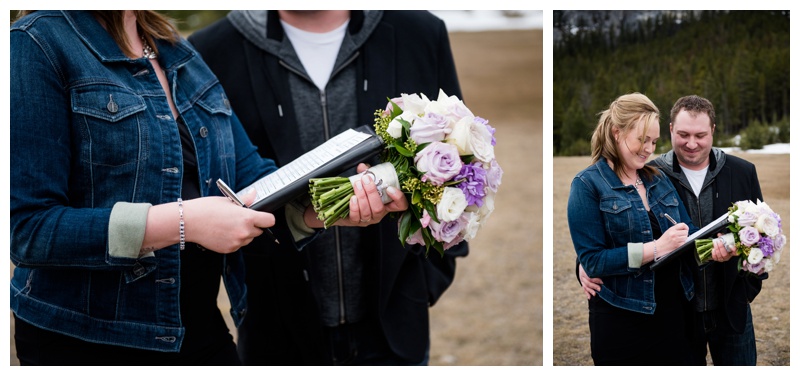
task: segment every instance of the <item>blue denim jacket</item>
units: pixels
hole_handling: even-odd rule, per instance
[[[638,193],[631,185],[625,186],[603,158],[598,162],[578,173],[572,182],[568,204],[568,222],[573,243],[580,262],[590,277],[602,277],[603,283],[599,296],[616,307],[647,314],[653,314],[656,308],[654,293],[657,272],[651,271],[647,265],[641,266],[641,256],[636,261],[629,258],[633,249],[653,240],[648,214]],[[673,185],[660,172],[650,181],[644,181],[650,208],[657,218],[662,231],[666,231],[672,224],[663,216],[665,212],[677,221],[687,223],[691,234],[698,229],[692,225],[689,216]],[[694,287],[690,266],[681,256],[680,277],[687,301],[694,296]]]
[[[10,306],[18,317],[40,327],[94,342],[161,351],[179,351],[184,334],[179,310],[180,258],[177,244],[142,257],[115,254],[109,247],[109,224],[115,204],[146,205],[174,202],[181,196],[182,152],[178,129],[163,90],[147,59],[128,59],[90,13],[82,11],[38,11],[16,22],[11,28],[11,200],[11,259],[16,266],[11,282]],[[276,169],[273,161],[260,158],[233,112],[220,84],[188,42],[182,40],[174,45],[159,41],[159,62],[166,72],[176,107],[194,138],[202,196],[219,195],[215,182],[219,177],[238,190]],[[231,312],[237,326],[245,312],[244,268],[240,251],[225,257],[223,278],[232,306]]]

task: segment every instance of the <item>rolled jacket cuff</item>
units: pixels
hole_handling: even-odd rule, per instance
[[[310,204],[310,200],[306,201],[297,199],[299,200],[294,200],[287,204],[284,211],[288,227],[293,237],[293,239],[296,243],[300,242],[304,239],[311,237],[317,232],[313,229],[305,224],[304,215],[306,206]]]
[[[140,257],[140,251],[143,243],[149,209],[152,205],[148,203],[134,203],[120,202],[115,204],[112,209],[109,221],[108,234],[108,252],[111,257],[126,258],[136,259]]]
[[[628,267],[632,269],[638,269],[642,266],[643,257],[644,243],[628,243]]]

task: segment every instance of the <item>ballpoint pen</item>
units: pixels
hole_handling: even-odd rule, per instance
[[[217,185],[221,192],[230,200],[234,203],[238,205],[243,207],[247,207],[241,199],[229,188],[225,182],[220,179],[217,180]],[[274,234],[269,228],[265,228],[266,231],[271,238],[276,244],[280,244],[280,243]]]
[[[674,225],[677,225],[677,223],[669,214],[665,213],[664,212],[664,216]]]

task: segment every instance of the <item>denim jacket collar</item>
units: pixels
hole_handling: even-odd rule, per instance
[[[87,46],[98,58],[101,62],[117,62],[134,60],[125,55],[113,39],[105,30],[89,11],[62,11],[65,18],[70,25]],[[179,68],[184,65],[195,56],[195,52],[190,49],[182,43],[171,44],[163,41],[157,41],[157,47],[160,52],[158,59],[166,71],[172,71]]]
[[[629,185],[625,185],[612,169],[604,157],[600,157],[599,161],[596,164],[601,177],[613,189],[628,189]],[[651,187],[657,185],[661,179],[659,174],[653,174],[651,182],[643,178],[643,183],[647,191],[649,192]]]

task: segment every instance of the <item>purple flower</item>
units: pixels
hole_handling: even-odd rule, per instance
[[[743,262],[743,269],[744,269],[752,273],[758,274],[764,267],[767,259],[763,258],[759,263],[755,264],[752,264],[748,263],[745,259]]]
[[[501,183],[503,172],[496,160],[492,160],[488,169],[486,179],[488,186],[492,191],[496,193],[498,188]]]
[[[460,243],[463,239],[462,235],[459,234],[458,236],[451,241],[444,244],[443,249],[446,250]]]
[[[424,182],[430,181],[432,184],[441,186],[444,182],[448,181],[460,172],[463,165],[459,157],[458,150],[454,145],[438,142],[432,142],[415,156],[414,160],[416,166],[419,171],[424,173],[421,179]]]
[[[773,246],[774,250],[776,250],[780,251],[784,246],[786,242],[786,237],[782,234],[780,234],[773,238]]]
[[[739,227],[754,226],[758,218],[759,217],[755,214],[751,212],[743,212],[738,218]]]
[[[419,229],[412,235],[406,240],[406,244],[410,245],[417,244],[421,245],[425,245],[424,239],[422,235],[421,229]]]
[[[420,220],[421,225],[423,228],[427,228],[431,220],[431,218],[427,210],[423,209],[423,212],[422,217]]]
[[[467,203],[469,205],[476,205],[479,207],[483,206],[483,197],[486,195],[485,186],[487,182],[487,171],[482,167],[482,163],[478,162],[474,162],[463,166],[460,172],[454,179],[455,180],[467,179],[456,186],[460,188],[466,197]]]
[[[758,248],[760,248],[762,252],[765,257],[771,257],[774,252],[774,245],[772,240],[768,237],[761,237],[761,238],[758,243]]]
[[[447,134],[451,133],[450,120],[446,117],[436,113],[432,113],[428,112],[422,117],[416,120],[410,129],[410,137],[418,144],[444,140]]]
[[[475,117],[474,122],[485,125],[487,129],[492,136],[491,141],[491,145],[494,146],[496,145],[496,139],[494,136],[496,129],[489,125],[488,120],[485,119],[480,117]]]
[[[741,242],[746,246],[750,247],[755,244],[760,240],[761,236],[755,228],[751,226],[746,226],[739,231],[738,235]]]
[[[429,228],[434,238],[438,241],[446,243],[453,242],[459,235],[466,224],[464,221],[456,220],[455,221],[445,222],[446,221],[439,222],[431,221],[429,224]]]

